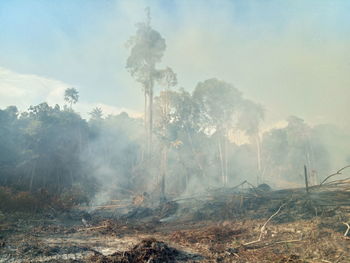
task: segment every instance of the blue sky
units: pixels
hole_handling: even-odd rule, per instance
[[[144,19],[144,8],[150,5],[152,12],[152,24],[167,40],[167,50],[162,63],[159,67],[170,66],[178,73],[179,85],[191,91],[198,82],[215,76],[232,83],[247,96],[263,104],[271,121],[282,119],[291,114],[296,114],[312,122],[332,121],[337,116],[343,122],[348,120],[345,113],[350,80],[348,76],[349,66],[350,1],[310,1],[226,0],[215,1],[187,0],[140,1],[74,0],[0,0],[0,66],[5,72],[0,78],[0,108],[9,103],[16,103],[16,98],[24,105],[38,103],[51,93],[50,102],[55,103],[53,87],[57,88],[58,82],[62,83],[62,87],[73,86],[79,89],[84,112],[97,103],[112,107],[142,111],[142,90],[125,69],[125,61],[128,55],[125,42],[135,31],[134,24]],[[24,98],[5,95],[11,92],[11,86],[13,90],[32,89],[34,95],[26,102]],[[44,79],[47,90],[35,96],[36,82],[29,80],[30,76]],[[335,103],[330,100],[331,94],[346,94],[346,96],[336,96],[337,109],[326,105]],[[32,86],[25,87],[23,76]]]

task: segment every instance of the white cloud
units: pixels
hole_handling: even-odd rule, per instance
[[[30,105],[34,105],[46,101],[50,104],[62,104],[64,91],[64,90],[72,85],[59,81],[31,74],[20,74],[4,68],[0,68],[0,107],[3,108],[11,105],[15,105],[22,111],[26,110]]]
[[[59,104],[60,106],[64,105],[64,92],[66,88],[75,87],[79,90],[80,87],[57,80],[31,74],[22,74],[14,72],[4,68],[0,68],[0,108],[4,108],[11,105],[17,106],[20,111],[25,111],[31,105],[35,105],[42,102],[46,102],[51,105]],[[74,106],[77,112],[81,113],[83,117],[87,118],[89,113],[93,108],[98,107],[102,109],[105,116],[112,114],[118,114],[122,112],[127,112],[130,116],[137,117],[143,116],[139,112],[125,108],[120,108],[102,103],[98,102],[87,102],[82,99],[78,104]]]

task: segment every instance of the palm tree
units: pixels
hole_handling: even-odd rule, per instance
[[[91,117],[91,119],[96,120],[101,120],[103,116],[103,112],[101,108],[99,107],[95,107],[89,114]]]
[[[64,99],[65,101],[70,104],[70,109],[72,109],[72,105],[78,102],[79,97],[79,93],[77,89],[73,88],[68,88],[65,90]]]

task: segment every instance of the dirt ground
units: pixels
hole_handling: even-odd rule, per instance
[[[237,209],[237,200],[233,198],[221,199],[217,197],[195,203],[168,202],[160,207],[150,208],[140,206],[131,208],[127,211],[119,212],[114,209],[97,209],[93,211],[85,211],[80,208],[65,214],[24,214],[16,213],[8,214],[0,213],[0,262],[200,262],[276,262],[280,263],[291,262],[333,262],[350,262],[350,235],[344,236],[347,229],[345,223],[350,221],[350,208],[344,206],[319,209],[318,211],[307,206],[308,202],[294,201],[287,205],[282,202],[278,204],[270,201],[262,202],[260,206],[249,206],[250,201],[239,203],[248,209],[240,213]]]

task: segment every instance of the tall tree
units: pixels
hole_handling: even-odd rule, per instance
[[[168,156],[169,146],[169,138],[167,138],[168,129],[171,121],[170,114],[170,106],[169,93],[170,89],[177,85],[177,76],[169,66],[166,69],[158,71],[158,75],[157,77],[158,81],[164,88],[159,97],[157,102],[158,114],[158,126],[160,133],[162,144],[160,170],[160,178],[161,176],[160,185],[161,185],[160,190],[161,201],[164,201],[166,199],[165,194],[165,183],[167,171]]]
[[[228,162],[227,155],[228,133],[237,120],[237,113],[242,101],[242,94],[232,85],[214,78],[213,79],[209,79],[203,82],[198,83],[193,93],[193,98],[198,104],[200,108],[201,129],[206,133],[217,138],[221,175],[223,184],[226,184],[228,179]]]
[[[257,177],[257,184],[262,183],[263,179],[263,175],[261,159],[261,148],[260,129],[260,125],[264,117],[264,110],[262,106],[250,100],[244,100],[241,106],[240,115],[238,121],[238,128],[244,131],[249,137],[251,141],[252,145],[256,145],[257,167],[258,174]]]
[[[293,160],[300,158],[296,158],[295,159],[296,155],[304,156],[304,165],[310,168],[314,168],[314,158],[313,147],[311,142],[312,132],[312,128],[302,119],[298,117],[294,116],[289,116],[287,119],[288,125],[286,128],[287,136],[289,143],[295,147],[295,151],[289,153],[294,156]]]
[[[127,60],[126,67],[137,82],[141,84],[144,92],[145,100],[145,123],[147,123],[147,152],[150,157],[151,152],[153,123],[153,108],[154,86],[156,78],[159,75],[155,65],[160,62],[166,48],[165,39],[155,30],[150,26],[151,18],[149,8],[146,8],[146,21],[142,23],[137,24],[137,29],[136,34],[129,39],[128,44],[130,48],[130,55]]]
[[[159,101],[165,101],[165,97],[168,102],[167,110],[168,114],[166,120],[166,132],[165,141],[167,142],[168,150],[172,150],[177,159],[177,171],[180,165],[185,171],[178,177],[182,187],[186,187],[190,176],[198,176],[201,180],[205,174],[205,169],[202,167],[208,162],[203,161],[203,153],[202,149],[205,145],[206,136],[200,131],[199,124],[199,108],[197,103],[192,98],[191,94],[183,89],[177,91],[169,90],[166,95],[163,91],[157,99],[157,106]],[[161,109],[163,107],[157,107]]]

